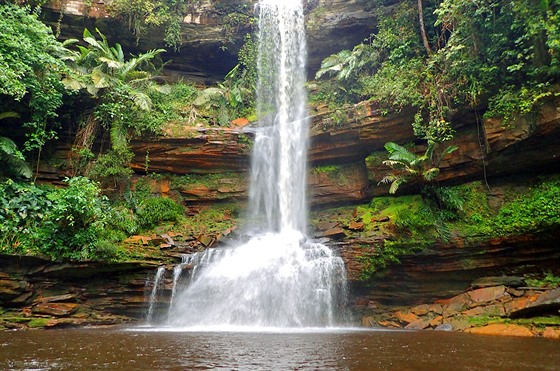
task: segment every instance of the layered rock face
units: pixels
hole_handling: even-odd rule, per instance
[[[33,257],[0,256],[0,306],[6,310],[0,318],[0,326],[15,327],[29,325],[34,328],[34,320],[40,320],[35,322],[38,327],[115,324],[144,318],[147,308],[144,297],[149,293],[149,279],[155,271],[156,263],[126,263],[114,264],[92,263],[57,263]]]
[[[190,80],[207,83],[222,79],[229,70],[237,63],[236,54],[245,34],[251,30],[249,25],[229,26],[224,9],[232,9],[247,16],[252,16],[257,0],[211,1],[207,0],[195,3],[184,17],[181,26],[182,43],[180,49],[175,51],[165,45],[163,39],[164,29],[144,35],[137,42],[136,38],[124,22],[110,18],[107,11],[110,0],[105,0],[90,2],[83,0],[63,0],[51,2],[45,6],[45,18],[55,27],[60,30],[62,38],[79,38],[86,26],[91,30],[97,28],[107,36],[110,41],[121,43],[126,51],[137,54],[152,49],[165,48],[169,51],[162,56],[166,60],[170,60],[165,69],[168,76],[185,76]],[[373,0],[317,0],[308,2],[306,9],[308,22],[309,70],[313,75],[324,58],[343,49],[350,49],[370,35],[375,28],[375,12],[387,11],[391,8],[376,8]],[[234,35],[226,35],[227,27],[235,29]],[[58,23],[62,12],[62,22]],[[233,44],[228,39],[234,39]]]
[[[372,103],[361,103],[349,109],[346,122],[342,123],[332,121],[329,110],[318,110],[312,118],[311,143],[309,158],[311,169],[309,180],[311,205],[319,207],[357,203],[370,199],[374,195],[387,194],[387,188],[377,185],[389,169],[380,162],[387,156],[383,146],[389,141],[405,144],[415,140],[411,127],[414,115],[412,111],[404,111],[384,116]],[[457,119],[455,139],[450,143],[458,146],[458,151],[442,160],[439,181],[444,184],[453,184],[492,177],[509,175],[521,172],[552,171],[559,165],[560,142],[555,139],[560,135],[560,100],[548,101],[535,116],[521,118],[505,129],[497,120],[477,121],[475,114],[467,112]],[[134,140],[131,145],[135,155],[132,166],[137,171],[144,171],[146,166],[146,154],[149,154],[149,171],[179,174],[246,173],[249,164],[251,132],[235,128],[207,129],[191,128],[188,135],[181,137],[162,137],[155,140]],[[216,193],[209,190],[207,200],[202,193],[190,201],[212,202]],[[240,190],[238,186],[232,194],[232,198],[239,199]],[[222,187],[221,200],[227,198],[227,190]],[[324,165],[332,167],[327,171],[321,170]],[[376,159],[369,161],[373,152]]]

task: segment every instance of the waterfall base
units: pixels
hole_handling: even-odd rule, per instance
[[[184,283],[179,282],[165,326],[186,328],[191,327],[222,330],[229,327],[271,328],[331,327],[342,322],[346,296],[346,276],[342,259],[334,255],[330,249],[319,243],[307,242],[305,236],[295,230],[281,233],[270,233],[253,238],[247,243],[235,248],[209,249],[193,262],[190,275],[185,275]]]

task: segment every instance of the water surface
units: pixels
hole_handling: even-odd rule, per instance
[[[560,341],[536,338],[499,337],[437,332],[323,330],[278,333],[173,331],[162,329],[81,329],[77,330],[60,330],[0,332],[0,370],[84,370],[101,369],[124,370],[380,370],[560,370]]]

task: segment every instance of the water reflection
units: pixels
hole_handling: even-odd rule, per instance
[[[560,360],[560,342],[546,339],[481,336],[458,333],[424,332],[348,331],[350,330],[270,333],[198,332],[176,332],[137,328],[124,330],[62,330],[15,332],[0,332],[0,369],[17,370],[32,370],[105,369],[120,370],[143,369],[186,370],[441,370],[559,370]]]

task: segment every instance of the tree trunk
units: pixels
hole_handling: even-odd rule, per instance
[[[432,50],[429,43],[426,32],[425,28],[423,12],[423,0],[418,0],[418,6],[419,18],[421,37],[428,55],[432,55]]]

